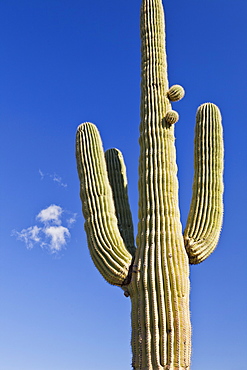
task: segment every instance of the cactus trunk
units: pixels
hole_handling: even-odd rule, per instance
[[[135,369],[148,369],[181,368],[185,369],[189,366],[190,352],[189,284],[189,276],[188,259],[184,246],[178,203],[178,188],[174,130],[174,125],[167,124],[165,118],[167,112],[171,109],[170,102],[167,97],[168,86],[166,62],[164,28],[164,18],[161,0],[145,0],[142,5],[141,14],[142,66],[141,99],[140,150],[139,175],[139,219],[136,256],[133,268],[133,277],[131,285],[132,311],[132,331],[133,365]]]
[[[177,84],[169,88],[165,47],[164,14],[161,0],[143,0],[141,10],[141,49],[142,53],[140,147],[139,172],[139,218],[137,239],[135,248],[132,219],[128,200],[126,171],[122,154],[116,149],[110,149],[104,154],[100,137],[97,129],[91,122],[80,125],[77,132],[76,147],[77,164],[81,187],[80,192],[90,253],[97,268],[108,282],[123,288],[125,296],[130,296],[132,304],[132,367],[137,370],[189,370],[191,351],[191,331],[189,301],[189,263],[200,263],[216,248],[221,228],[223,209],[222,197],[223,191],[223,148],[221,118],[218,108],[213,104],[207,103],[199,107],[196,120],[195,157],[195,169],[192,201],[186,229],[183,236],[178,201],[178,186],[174,129],[174,124],[178,119],[178,115],[171,107],[171,101],[180,100],[184,94],[183,88]]]

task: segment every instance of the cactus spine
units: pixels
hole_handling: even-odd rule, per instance
[[[128,199],[126,171],[122,155],[117,149],[110,149],[104,154],[100,137],[97,129],[91,122],[80,125],[77,130],[76,147],[77,164],[81,187],[80,193],[90,253],[96,266],[107,281],[124,289],[126,296],[130,296],[132,303],[132,334],[133,368],[140,370],[185,370],[190,368],[191,343],[191,331],[189,305],[189,263],[200,263],[215,249],[218,240],[222,222],[222,194],[223,152],[221,118],[218,108],[213,104],[207,103],[198,108],[195,137],[195,170],[192,201],[186,228],[183,237],[178,204],[178,189],[176,155],[174,141],[174,124],[179,116],[172,110],[171,102],[181,99],[184,94],[183,88],[178,85],[168,88],[163,9],[161,0],[143,0],[141,11],[142,68],[141,92],[140,156],[139,165],[139,219],[137,240],[135,249],[133,227]]]

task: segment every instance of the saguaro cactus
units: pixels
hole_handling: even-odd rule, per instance
[[[85,123],[79,126],[77,131],[76,146],[77,164],[81,187],[80,192],[89,248],[93,261],[103,276],[109,283],[122,287],[126,296],[130,296],[132,303],[132,334],[133,368],[139,370],[190,369],[191,341],[191,332],[189,302],[189,263],[198,263],[204,260],[214,249],[218,241],[222,220],[223,207],[222,203],[223,185],[222,181],[223,165],[223,150],[221,116],[217,107],[211,103],[204,104],[198,108],[196,119],[195,142],[195,170],[192,200],[187,225],[183,236],[178,203],[178,189],[176,155],[174,141],[174,124],[178,119],[178,115],[171,107],[171,102],[183,98],[184,90],[180,85],[168,86],[164,26],[164,14],[161,0],[143,0],[141,8],[141,29],[142,51],[140,149],[139,172],[139,216],[138,233],[135,247],[132,221],[127,193],[126,171],[122,155],[117,149],[111,149],[104,153],[100,137],[97,129],[92,123]]]

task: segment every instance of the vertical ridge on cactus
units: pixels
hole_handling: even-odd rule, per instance
[[[179,210],[177,170],[174,130],[174,124],[178,119],[178,114],[171,108],[171,102],[180,100],[184,94],[183,88],[177,84],[169,88],[165,47],[164,14],[161,0],[142,0],[141,13],[141,104],[139,178],[139,217],[137,237],[135,248],[133,226],[127,191],[127,178],[123,156],[118,149],[110,149],[104,153],[98,130],[93,124],[87,123],[80,125],[77,132],[76,147],[77,164],[80,181],[80,193],[89,248],[93,261],[100,272],[109,283],[122,287],[126,297],[130,297],[132,305],[131,315],[132,329],[131,343],[133,356],[132,365],[135,370],[190,370],[191,332],[189,300],[189,263],[200,263],[216,248],[222,223],[223,206],[222,201],[223,148],[221,118],[218,108],[213,103],[207,103],[199,107],[196,120],[195,143],[195,170],[192,201],[186,228],[183,236]]]

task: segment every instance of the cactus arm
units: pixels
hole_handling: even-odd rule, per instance
[[[118,219],[118,227],[127,249],[133,257],[135,254],[134,229],[130,207],[128,199],[127,182],[126,168],[124,162],[122,154],[118,149],[113,148],[106,151],[105,156],[108,174],[108,178],[112,189],[113,197],[117,219]]]
[[[85,219],[85,228],[87,235],[89,249],[94,263],[105,279],[111,284],[121,286],[124,282],[128,275],[132,257],[126,248],[118,228],[111,188],[108,179],[104,153],[100,137],[97,129],[92,123],[85,123],[78,127],[76,139],[76,151],[77,165],[80,182],[80,194],[82,202],[82,208]]]
[[[189,308],[189,272],[188,259],[184,246],[178,206],[178,188],[176,158],[174,142],[174,121],[167,120],[167,113],[170,117],[171,108],[168,91],[167,67],[165,49],[164,14],[161,0],[143,0],[141,12],[142,66],[141,99],[140,150],[139,173],[139,219],[136,256],[133,268],[133,275],[130,294],[132,299],[132,333],[133,365],[134,369],[187,369],[190,361],[190,331]]]
[[[217,245],[222,225],[223,213],[223,154],[224,156],[221,116],[220,112],[216,105],[207,102],[198,108],[196,119],[194,165],[195,168],[192,199],[187,224],[184,233],[185,244],[191,265],[202,262],[213,252]]]

